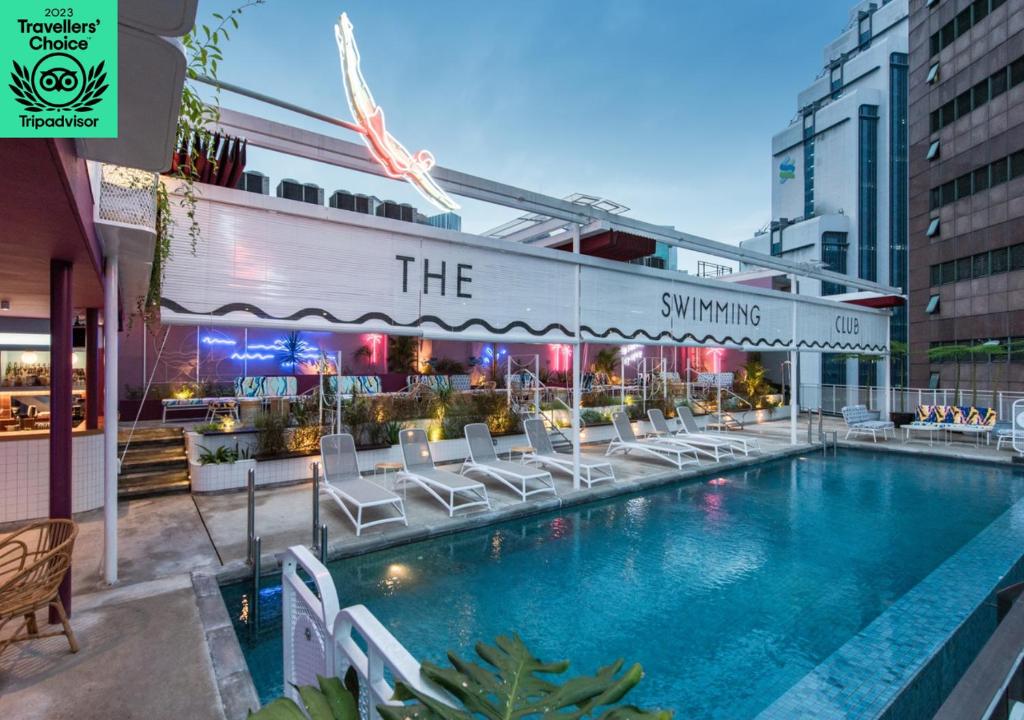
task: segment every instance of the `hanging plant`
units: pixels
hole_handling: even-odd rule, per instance
[[[196,216],[198,167],[201,162],[217,163],[216,157],[200,158],[212,146],[210,129],[220,118],[219,89],[215,89],[211,103],[203,100],[196,87],[197,79],[203,76],[216,79],[219,65],[223,60],[221,43],[230,39],[230,33],[239,27],[238,18],[245,10],[253,6],[263,4],[266,0],[249,0],[227,14],[213,13],[211,17],[216,24],[197,24],[184,36],[183,41],[187,57],[186,76],[178,119],[176,148],[186,148],[185,162],[179,162],[167,176],[179,181],[179,206],[185,210],[192,252],[195,253],[200,235],[200,229]],[[148,326],[158,320],[162,291],[162,285],[171,251],[171,244],[175,224],[170,211],[170,198],[165,180],[161,177],[156,190],[157,215],[156,222],[156,240],[150,279],[146,297],[140,300],[139,312]]]

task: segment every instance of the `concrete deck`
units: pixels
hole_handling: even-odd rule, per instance
[[[224,580],[246,576],[246,494],[238,492],[203,496],[180,495],[122,502],[119,506],[120,584],[113,588],[105,587],[98,561],[102,556],[103,526],[100,510],[78,516],[80,532],[75,551],[72,623],[82,648],[72,656],[62,638],[15,645],[0,656],[0,716],[5,719],[138,717],[241,718],[256,699],[214,578]],[[448,517],[441,505],[412,486],[407,493],[408,528],[395,523],[369,529],[357,539],[349,521],[325,495],[321,499],[320,519],[329,527],[329,556],[339,557],[598,499],[691,477],[701,476],[807,449],[807,416],[803,416],[798,435],[799,447],[789,445],[789,422],[772,422],[750,427],[741,434],[759,438],[765,454],[688,467],[682,472],[659,460],[617,456],[611,458],[618,481],[574,491],[567,474],[554,473],[558,496],[535,496],[524,504],[498,483],[486,481],[493,509]],[[268,573],[276,570],[275,556],[292,544],[309,545],[312,539],[312,496],[310,482],[293,486],[263,489],[257,493],[256,532],[263,538],[264,568]],[[840,430],[840,445],[945,457],[961,461],[1010,463],[1014,453],[961,438],[951,445],[895,442],[843,441],[845,427],[840,419],[823,418],[825,430]],[[603,446],[585,447],[586,457],[603,457]]]

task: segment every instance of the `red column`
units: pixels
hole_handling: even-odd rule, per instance
[[[97,429],[102,401],[102,394],[100,388],[102,373],[100,362],[100,338],[99,309],[89,307],[86,311],[86,356],[85,361],[86,383],[86,429]]]
[[[71,467],[72,453],[72,354],[73,350],[72,263],[61,260],[51,260],[50,285],[51,380],[50,393],[51,426],[49,444],[49,509],[51,518],[70,518],[72,507]],[[60,589],[61,599],[70,614],[70,571],[65,577]],[[57,622],[56,616],[51,612],[50,622]]]

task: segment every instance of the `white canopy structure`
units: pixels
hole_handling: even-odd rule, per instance
[[[540,225],[567,229],[573,252],[476,235],[218,187],[204,187],[196,211],[204,235],[195,255],[179,237],[174,262],[168,267],[161,300],[164,324],[208,324],[414,335],[437,339],[573,344],[584,342],[789,350],[794,367],[800,351],[889,355],[888,311],[580,255],[580,229],[594,225],[642,236],[705,254],[885,295],[899,294],[893,288],[765,255],[629,217],[597,204],[577,204],[433,165],[430,175],[445,192],[534,213]],[[252,146],[376,175],[388,175],[365,146],[224,108],[216,131],[246,138]],[[352,131],[352,124],[220,82],[221,87]],[[574,457],[579,453],[580,352],[573,352],[573,417]],[[791,441],[796,442],[797,387],[791,389]],[[883,385],[888,385],[887,363],[883,363]]]

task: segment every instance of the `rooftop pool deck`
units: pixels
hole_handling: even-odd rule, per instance
[[[518,631],[542,658],[569,658],[582,671],[621,657],[644,664],[646,678],[629,698],[638,705],[670,707],[686,718],[930,717],[995,625],[992,591],[1017,576],[1024,545],[1024,474],[1011,468],[888,452],[840,450],[837,458],[811,453],[738,467],[629,494],[350,557],[330,564],[342,605],[365,603],[418,659],[441,660],[448,647],[467,654],[475,641]],[[222,591],[259,693],[264,700],[281,692],[281,652],[278,581],[267,578],[261,597],[265,631],[254,639],[240,618],[248,584],[225,585]]]

